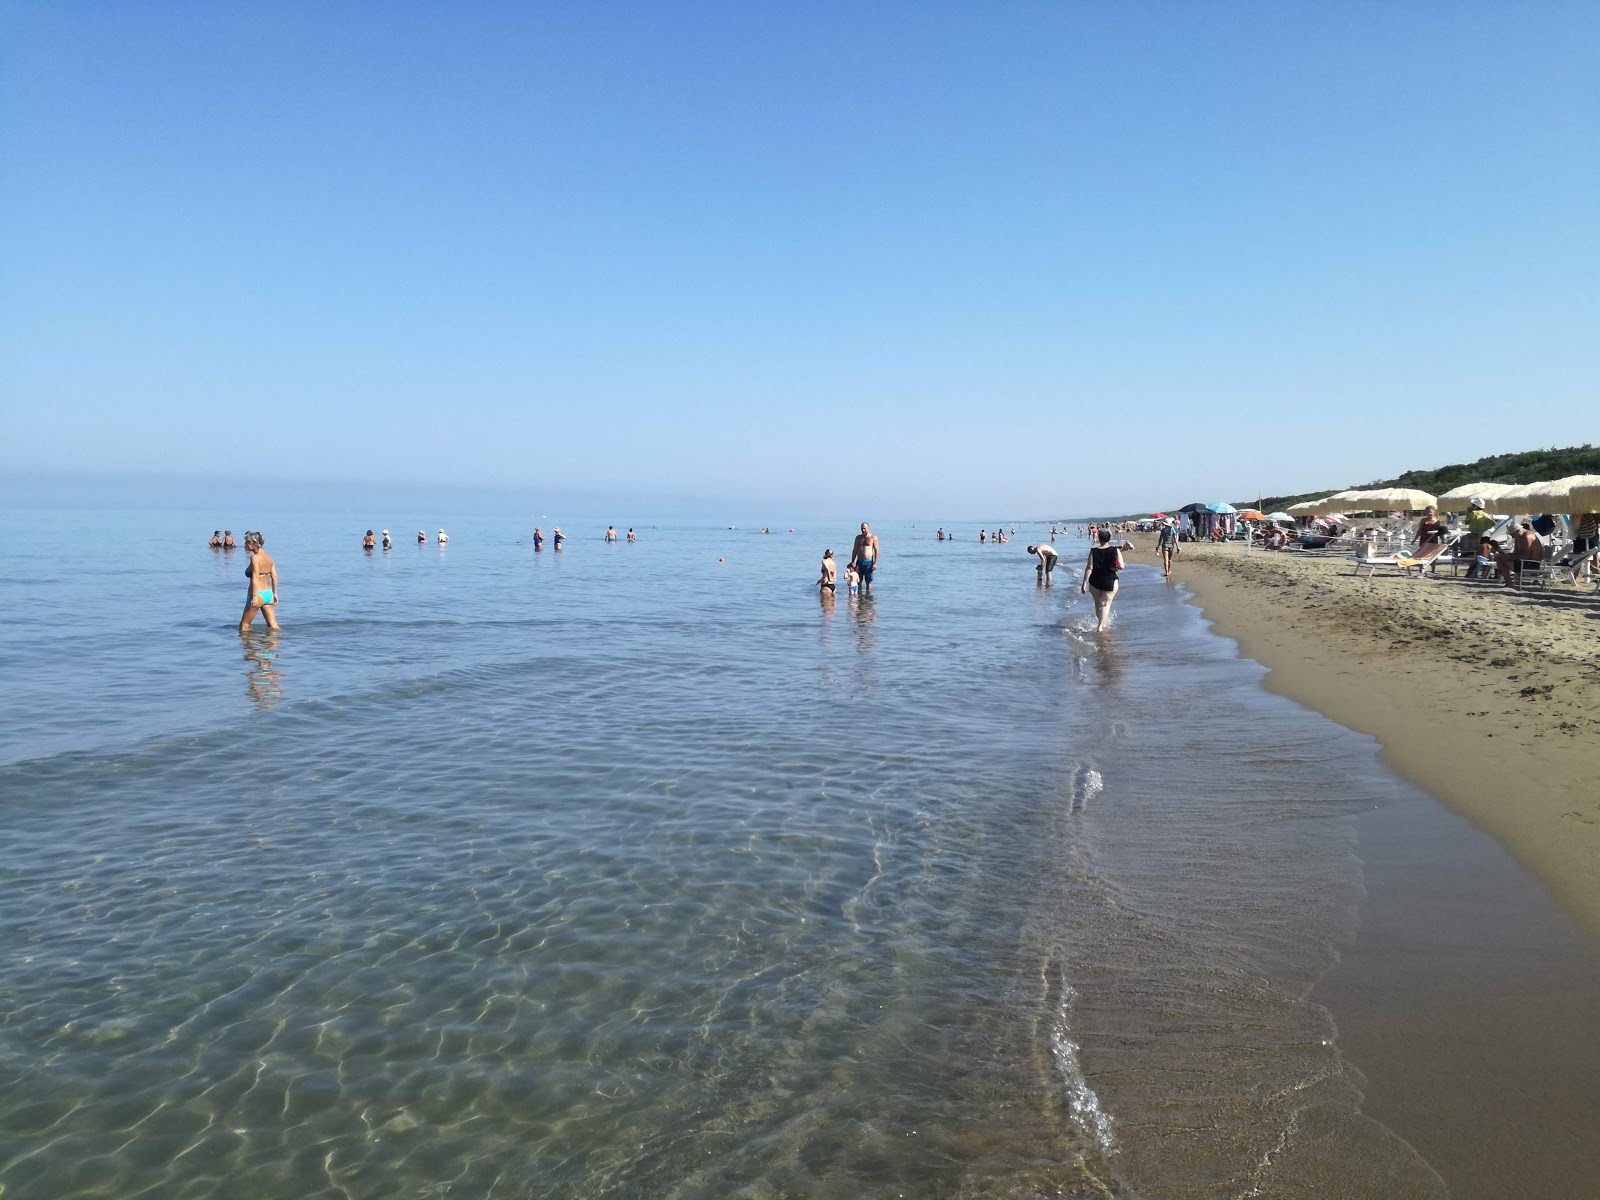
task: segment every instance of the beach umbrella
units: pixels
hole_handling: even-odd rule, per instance
[[[1439,511],[1446,513],[1463,513],[1470,510],[1471,499],[1480,499],[1492,507],[1500,496],[1513,489],[1514,485],[1499,483],[1479,482],[1461,485],[1445,492],[1438,497],[1436,503]]]
[[[1317,513],[1319,505],[1323,502],[1321,498],[1316,500],[1304,501],[1291,506],[1287,513],[1297,516],[1311,516]]]
[[[1312,502],[1315,507],[1311,510],[1319,515],[1326,515],[1345,512],[1356,506],[1352,502],[1357,493],[1352,489],[1335,493],[1320,500]]]
[[[1272,513],[1267,515],[1266,520],[1276,523],[1287,522],[1293,523],[1294,519],[1288,512],[1279,512]]]
[[[1259,521],[1263,521],[1268,519],[1266,515],[1255,509],[1246,509],[1238,513],[1239,518],[1243,520]]]
[[[1167,514],[1162,512],[1158,512],[1151,515],[1150,519],[1155,520],[1162,520],[1167,519]]]
[[[1231,514],[1236,512],[1234,507],[1225,502],[1215,502],[1204,506],[1204,510],[1220,514]]]
[[[1419,511],[1436,503],[1435,496],[1418,489],[1402,488],[1385,488],[1354,492],[1349,498],[1370,511],[1392,510],[1401,511]]]
[[[1195,502],[1186,505],[1178,510],[1181,513],[1199,513],[1208,511],[1208,506],[1200,502]]]
[[[1552,503],[1542,508],[1542,512],[1575,514],[1596,511],[1595,502],[1600,499],[1600,475],[1574,475],[1557,480],[1540,488]],[[1580,498],[1587,498],[1589,507],[1583,507],[1579,502]]]
[[[1568,494],[1569,512],[1576,514],[1581,513],[1600,512],[1600,479],[1593,483],[1578,484],[1570,488]]]

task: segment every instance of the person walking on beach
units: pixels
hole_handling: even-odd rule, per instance
[[[820,592],[830,595],[836,594],[836,566],[832,549],[828,548],[824,552],[821,562],[821,572],[818,584]]]
[[[278,595],[278,579],[274,559],[264,551],[264,538],[259,532],[247,532],[245,546],[250,559],[245,572],[248,581],[246,602],[239,626],[241,634],[248,631],[257,612],[261,612],[269,629],[276,631],[280,628],[275,616],[275,605]]]
[[[1038,557],[1040,561],[1036,568],[1036,573],[1038,581],[1047,585],[1051,583],[1051,576],[1058,557],[1057,553],[1052,546],[1045,544],[1027,546],[1027,552]]]
[[[1161,554],[1164,576],[1170,577],[1172,572],[1172,561],[1177,552],[1178,534],[1175,522],[1169,520],[1162,525],[1158,539],[1158,549]]]
[[[1083,582],[1079,592],[1091,591],[1098,619],[1097,632],[1104,632],[1108,625],[1111,605],[1119,585],[1118,572],[1125,567],[1120,550],[1110,545],[1111,534],[1109,529],[1100,529],[1097,536],[1099,544],[1090,548]]]
[[[873,575],[882,555],[878,538],[871,533],[868,523],[862,522],[859,533],[854,540],[851,561],[856,567],[861,579],[863,595],[871,595]]]

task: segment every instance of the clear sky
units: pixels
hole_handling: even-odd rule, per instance
[[[550,4],[12,2],[0,21],[0,469],[183,476],[268,473],[275,480],[502,485],[711,499],[769,511],[965,517],[1104,511],[1362,482],[1406,469],[1600,436],[1600,5],[1523,3]]]

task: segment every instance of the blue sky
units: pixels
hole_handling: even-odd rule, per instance
[[[267,471],[278,481],[499,486],[757,503],[766,511],[972,516],[1106,510],[1348,483],[1506,450],[1600,439],[1600,5],[1115,3],[998,5],[10,4],[0,14],[0,403],[6,412],[0,469],[187,477]]]

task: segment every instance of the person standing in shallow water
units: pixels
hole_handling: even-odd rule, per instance
[[[363,549],[370,552],[375,548],[376,544],[375,534],[370,528],[363,537]]]
[[[1092,593],[1098,620],[1097,631],[1104,632],[1108,625],[1112,601],[1119,585],[1118,572],[1125,566],[1119,549],[1110,545],[1111,535],[1109,529],[1100,529],[1097,536],[1099,544],[1090,548],[1086,565],[1084,581],[1080,587],[1080,594],[1087,591]]]
[[[860,576],[863,596],[871,595],[873,575],[881,557],[881,548],[877,537],[871,533],[868,523],[863,522],[853,544],[851,562],[857,569]]]
[[[543,545],[545,539],[540,526],[535,526],[533,533],[533,544],[535,552],[541,552]]]
[[[1177,549],[1178,533],[1175,521],[1170,520],[1162,525],[1158,539],[1158,546],[1162,559],[1164,576],[1170,577],[1172,572],[1172,562]]]
[[[1040,561],[1036,567],[1036,574],[1039,582],[1048,585],[1052,582],[1052,573],[1058,558],[1057,552],[1049,544],[1039,544],[1026,547],[1028,554],[1037,555]]]
[[[264,616],[269,629],[276,630],[280,628],[274,616],[278,590],[278,579],[274,559],[264,551],[264,539],[260,533],[247,533],[245,546],[250,559],[245,571],[248,581],[246,603],[239,626],[241,633],[248,631],[258,610]]]
[[[818,584],[820,592],[825,595],[832,595],[836,593],[836,566],[832,549],[828,547],[822,557]]]

